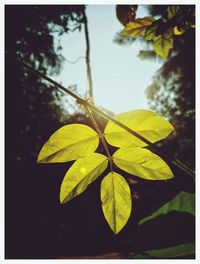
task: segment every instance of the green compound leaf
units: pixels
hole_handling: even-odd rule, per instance
[[[79,124],[69,124],[71,125],[66,125],[57,130],[49,139],[43,146],[39,154],[38,158],[38,162],[41,163],[64,162],[75,160],[79,158],[87,155],[94,152],[98,146],[99,140],[97,133],[91,128],[85,125]]]
[[[65,203],[69,201],[75,197],[80,194],[86,189],[88,185],[98,178],[98,176],[102,174],[105,169],[107,168],[108,162],[107,157],[101,154],[97,153],[93,153],[83,158],[81,158],[76,161],[75,161],[66,174],[61,185],[60,194],[60,203]]]
[[[110,227],[115,234],[119,233],[121,229],[125,226],[130,216],[132,207],[132,202],[130,189],[128,184],[126,181],[120,174],[113,172],[114,173],[109,173],[103,180],[101,186],[101,195],[102,207],[104,215]]]
[[[153,143],[162,139],[168,136],[174,129],[172,125],[167,121],[160,116],[153,112],[148,110],[134,110],[122,113],[115,116],[115,119],[119,121],[139,134],[148,140]],[[106,127],[104,132],[105,138],[109,144],[118,147],[143,147],[148,145],[142,141],[122,128],[110,121],[109,121]]]
[[[174,176],[171,170],[167,164],[158,156],[150,151],[146,149],[138,147],[139,148],[122,148],[116,151],[113,155],[113,160],[116,166],[117,166],[121,169],[129,173],[137,176],[144,179],[149,180],[164,180],[169,179],[174,177]]]
[[[189,213],[193,215],[195,215],[195,196],[194,194],[182,191],[177,195],[170,201],[166,203],[157,210],[147,217],[144,218],[140,220],[138,224],[140,225],[144,223],[161,215],[165,215],[170,212],[173,211],[184,212]]]
[[[151,17],[145,17],[143,18],[136,19],[133,21],[128,23],[124,29],[121,33],[121,35],[130,36],[135,36],[133,37],[140,36],[144,36],[144,35],[146,31],[147,26],[151,25],[153,20],[153,18]]]
[[[173,37],[172,30],[168,30],[162,34],[155,37],[154,38],[154,42],[153,44],[155,51],[160,57],[167,58],[168,55],[170,50],[173,48]]]

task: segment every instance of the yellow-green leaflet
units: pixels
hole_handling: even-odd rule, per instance
[[[162,139],[168,136],[174,129],[172,125],[167,121],[160,116],[151,111],[147,110],[133,110],[126,112],[122,113],[115,116],[115,120],[116,119],[142,136],[148,140],[153,143]],[[128,132],[117,125],[110,121],[109,121],[104,131],[105,137],[108,143],[114,146],[119,147],[135,147],[139,146],[142,147],[148,145]]]
[[[168,30],[162,34],[155,37],[154,38],[154,42],[153,44],[155,51],[160,57],[167,58],[169,52],[173,47],[173,41],[172,30]]]
[[[117,234],[124,227],[128,220],[131,213],[132,206],[132,202],[130,190],[128,183],[126,181],[120,174],[113,172],[114,173],[109,173],[103,180],[101,184],[101,195],[102,207],[104,215],[109,225],[114,233]]]
[[[122,35],[129,36],[143,36],[145,33],[147,26],[151,25],[152,23],[152,17],[145,17],[143,18],[136,19],[133,21],[129,22],[121,33]]]
[[[57,130],[49,139],[43,146],[39,154],[38,158],[38,162],[42,163],[59,162],[65,162],[75,160],[79,158],[87,155],[94,152],[98,146],[99,140],[97,133],[91,128],[85,125],[81,124],[69,124],[71,125],[66,125]]]
[[[93,153],[85,157],[81,158],[74,162],[72,166],[69,169],[65,176],[61,185],[60,194],[60,201],[61,203],[65,203],[72,199],[83,192],[87,187],[88,185],[98,178],[98,177],[106,168],[108,164],[108,162],[107,157],[101,154],[97,153]]]
[[[116,151],[113,155],[113,160],[116,165],[117,166],[121,169],[129,173],[137,176],[144,179],[149,180],[164,180],[169,179],[174,177],[174,176],[171,170],[167,164],[160,157],[148,150],[143,148],[137,147],[139,148],[123,148]]]

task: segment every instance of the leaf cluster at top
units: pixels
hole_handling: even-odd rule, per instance
[[[143,37],[147,41],[152,41],[154,49],[157,55],[163,58],[167,58],[170,51],[173,47],[175,38],[180,35],[184,34],[188,30],[195,28],[194,21],[194,15],[190,9],[186,10],[179,5],[169,5],[166,11],[165,15],[158,19],[154,19],[154,18],[150,16],[142,18],[139,18],[132,20],[126,24],[125,28],[122,30],[121,35],[126,36],[139,37]]]

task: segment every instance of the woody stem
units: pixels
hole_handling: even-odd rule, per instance
[[[89,117],[93,124],[98,134],[104,148],[107,155],[110,167],[111,173],[113,173],[113,159],[110,153],[106,142],[104,136],[99,127],[94,117],[89,108],[85,105],[84,106],[84,107],[89,116]]]

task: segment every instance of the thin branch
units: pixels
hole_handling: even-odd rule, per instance
[[[136,132],[114,118],[108,114],[104,112],[95,106],[74,93],[60,84],[56,82],[39,71],[33,68],[33,67],[22,61],[21,61],[23,66],[38,76],[39,76],[44,79],[51,83],[56,87],[62,90],[70,95],[77,100],[78,103],[82,105],[87,107],[94,112],[95,112],[102,116],[106,119],[111,121],[128,132],[147,144],[147,145],[151,146],[156,153],[160,155],[161,155],[190,176],[194,177],[196,173],[180,161],[171,157],[170,156],[163,153],[159,150],[157,148],[154,143],[152,143],[148,140]]]
[[[77,100],[81,100],[86,101],[74,93],[70,90],[66,88],[60,84],[50,78],[44,74],[39,71],[35,69],[31,66],[24,62],[20,59],[21,62],[24,67],[29,70],[33,73],[37,75],[46,80],[55,86],[55,87],[60,89],[67,93]]]
[[[85,32],[86,48],[86,55],[85,60],[86,58],[87,71],[87,75],[89,87],[88,90],[88,96],[86,96],[92,98],[93,101],[93,85],[91,69],[90,60],[90,45],[89,38],[88,25],[87,18],[85,13],[85,9],[83,12],[83,20]]]
[[[71,64],[76,64],[79,60],[83,59],[87,59],[85,58],[87,57],[81,56],[74,61],[72,61],[64,57],[65,61]]]
[[[108,148],[107,144],[105,140],[104,136],[99,128],[99,127],[93,115],[90,110],[87,106],[84,106],[84,107],[90,118],[97,132],[102,143],[108,158],[109,163],[110,167],[111,173],[113,173],[113,160]]]

